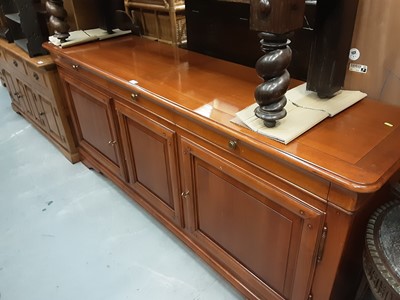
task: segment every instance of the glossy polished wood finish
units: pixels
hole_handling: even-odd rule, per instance
[[[89,100],[99,106],[106,103],[108,113],[91,118],[91,122],[101,122],[91,130],[93,150],[84,142],[79,144],[79,151],[84,162],[105,174],[180,238],[247,297],[253,299],[307,299],[311,294],[316,299],[349,299],[355,292],[357,280],[361,274],[361,255],[365,225],[370,213],[387,198],[387,181],[400,176],[400,109],[368,99],[363,100],[335,117],[324,121],[286,146],[231,122],[236,112],[252,104],[254,87],[258,82],[253,69],[137,37],[124,37],[65,49],[46,44],[57,64],[66,89],[69,108],[73,111]],[[102,151],[102,135],[97,133],[103,121],[110,127],[118,149],[118,170],[108,163],[114,159]],[[78,134],[91,112],[72,115],[75,128]],[[85,99],[81,99],[79,93],[86,93]],[[292,81],[291,87],[301,82]]]
[[[62,50],[51,46],[52,53],[65,54],[93,72],[98,71],[101,76],[109,78],[130,90],[152,95],[162,104],[172,106],[179,112],[192,115],[196,119],[201,120],[213,127],[226,129],[234,136],[240,134],[242,140],[252,146],[256,145],[267,154],[272,155],[351,190],[359,192],[372,192],[380,188],[386,181],[400,166],[398,150],[400,146],[400,129],[399,108],[366,99],[345,111],[336,117],[325,121],[286,146],[230,122],[236,112],[253,103],[253,86],[258,83],[253,69],[211,58],[206,56],[133,37]],[[129,80],[139,81],[138,86],[130,85]],[[293,80],[292,86],[299,83]],[[381,109],[381,114],[374,114]],[[389,123],[394,126],[388,126],[384,124]]]

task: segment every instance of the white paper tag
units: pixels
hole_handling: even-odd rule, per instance
[[[368,67],[366,65],[350,63],[349,68],[350,71],[361,73],[367,73]]]
[[[129,83],[133,85],[139,84],[138,83],[138,81],[134,80],[130,80]]]

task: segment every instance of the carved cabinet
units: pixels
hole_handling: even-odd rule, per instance
[[[12,106],[15,111],[23,116],[29,121],[53,143],[70,161],[75,162],[79,160],[68,120],[67,110],[65,109],[64,96],[56,67],[49,55],[31,58],[27,54],[14,44],[10,44],[0,39],[0,48],[2,55],[0,55],[2,76],[11,98],[12,102]]]
[[[252,104],[253,90],[257,79],[253,69],[137,37],[124,37],[63,49],[48,45],[62,78],[80,155],[83,163],[102,172],[179,238],[249,299],[283,300],[332,299],[353,299],[362,273],[361,257],[366,223],[371,212],[388,198],[388,181],[400,178],[400,109],[366,99],[333,118],[324,121],[288,145],[279,144],[233,122],[236,112]],[[104,57],[114,57],[112,63]]]

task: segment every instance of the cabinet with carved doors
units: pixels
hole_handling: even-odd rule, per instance
[[[73,139],[68,118],[67,112],[64,105],[64,94],[61,88],[59,76],[54,63],[49,55],[32,58],[16,45],[0,40],[0,49],[1,73],[6,87],[10,95],[12,108],[19,113],[29,121],[57,147],[70,161],[75,162],[79,159]]]

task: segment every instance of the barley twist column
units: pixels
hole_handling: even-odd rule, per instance
[[[255,115],[262,120],[267,127],[275,127],[278,120],[283,119],[286,115],[285,105],[287,101],[285,95],[290,83],[290,75],[287,69],[291,61],[292,56],[292,52],[289,46],[290,42],[288,37],[292,31],[302,27],[305,5],[305,0],[250,0],[250,29],[261,32],[259,33],[261,48],[264,54],[257,62],[255,67],[258,76],[262,78],[264,82],[257,86],[254,94],[255,100],[259,106],[255,110]]]
[[[49,23],[54,32],[54,36],[60,40],[61,42],[65,42],[69,36],[68,32],[70,27],[66,20],[67,16],[67,12],[64,7],[62,0],[47,0],[46,3],[46,9],[50,16]]]
[[[286,113],[285,106],[287,101],[285,95],[290,83],[290,74],[286,69],[290,63],[292,57],[292,53],[289,46],[290,41],[286,37],[288,36],[262,32],[259,34],[262,52],[266,53],[256,62],[256,69],[258,76],[262,78],[264,82],[257,86],[254,95],[258,106],[255,111],[255,115],[264,121],[264,125],[268,127],[273,127],[276,125],[276,121],[285,117]]]

